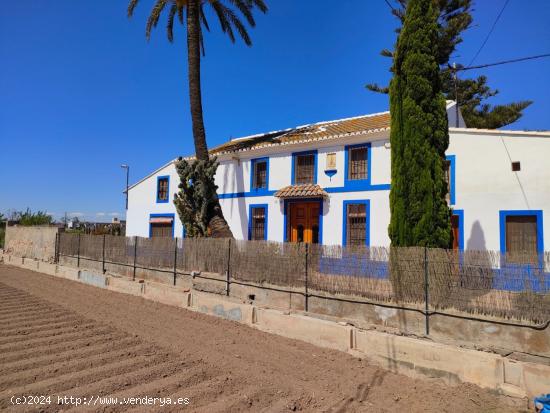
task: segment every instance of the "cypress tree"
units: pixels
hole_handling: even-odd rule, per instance
[[[407,6],[404,23],[399,35],[394,56],[393,69],[393,77],[390,84],[391,140],[391,182],[390,201],[391,219],[389,227],[389,235],[393,246],[422,246],[448,248],[451,242],[450,213],[446,200],[447,186],[444,174],[445,153],[449,143],[445,98],[441,91],[438,60],[438,8],[435,0],[409,0]]]

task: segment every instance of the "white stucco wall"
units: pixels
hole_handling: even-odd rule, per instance
[[[488,133],[472,130],[451,129],[450,145],[447,154],[454,154],[456,158],[456,198],[455,209],[464,210],[464,237],[466,249],[479,249],[500,250],[500,229],[499,210],[543,210],[543,229],[545,250],[550,248],[550,135],[521,133],[517,134],[495,131]],[[511,161],[521,161],[521,172],[512,172]]]
[[[450,144],[447,154],[455,156],[455,203],[452,208],[463,211],[464,248],[500,250],[500,225],[499,210],[543,210],[544,249],[550,250],[550,134],[539,133],[488,131],[450,128]],[[269,156],[269,191],[274,191],[291,184],[292,153],[314,149],[318,150],[317,167],[318,183],[329,192],[330,198],[323,205],[322,239],[324,244],[338,244],[342,243],[343,204],[344,200],[370,200],[370,246],[389,246],[387,231],[390,218],[389,209],[389,192],[388,188],[356,192],[333,192],[344,186],[344,149],[346,145],[371,142],[371,186],[390,184],[391,168],[390,148],[387,134],[357,136],[333,141],[326,141],[308,145],[290,145],[240,153],[232,156],[222,156],[216,178],[220,194],[239,194],[219,200],[236,239],[248,238],[248,213],[250,204],[268,204],[268,240],[284,241],[284,218],[283,203],[271,194],[264,196],[250,196],[250,159]],[[149,215],[157,213],[175,213],[175,236],[181,236],[183,229],[173,205],[173,194],[177,189],[178,177],[173,164],[169,164],[135,186],[129,191],[129,208],[127,218],[127,235],[149,235]],[[170,201],[164,204],[156,204],[157,177],[161,175],[170,175]],[[337,152],[337,172],[331,179],[325,173],[326,153]],[[511,161],[521,161],[521,172],[511,172]]]
[[[129,191],[126,231],[126,236],[136,236],[149,237],[149,222],[150,214],[174,214],[175,222],[174,232],[175,236],[181,237],[183,233],[183,226],[177,215],[175,207],[173,203],[174,195],[178,190],[179,181],[179,177],[176,171],[174,163],[170,163],[157,171],[152,175],[143,180],[137,185],[131,188]],[[169,198],[167,203],[156,203],[157,187],[157,176],[170,176],[169,185]]]

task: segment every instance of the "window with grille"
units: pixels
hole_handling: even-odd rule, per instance
[[[348,180],[354,180],[367,179],[368,175],[367,171],[368,163],[368,146],[362,147],[353,147],[348,149]]]
[[[315,179],[315,158],[314,154],[305,154],[301,155],[295,155],[295,184],[299,185],[304,184],[313,184]]]
[[[171,223],[151,223],[151,237],[155,238],[160,237],[172,237],[173,235],[173,222]]]
[[[346,228],[346,245],[366,245],[366,227],[367,223],[366,208],[366,204],[360,203],[362,204],[348,204],[346,210],[346,219],[347,223]]]
[[[444,176],[447,186],[447,190],[446,199],[448,203],[450,203],[451,183],[451,161],[449,160],[445,160],[444,163]]]
[[[157,183],[157,202],[168,202],[169,186],[169,178],[167,177],[159,177]]]
[[[268,185],[267,178],[267,160],[259,160],[253,162],[253,189],[267,189]]]
[[[267,239],[266,234],[266,207],[252,207],[251,210],[251,217],[250,240],[263,240]]]
[[[506,250],[508,261],[516,262],[529,261],[533,261],[537,256],[537,248],[538,238],[537,217],[533,215],[513,215],[506,217]]]

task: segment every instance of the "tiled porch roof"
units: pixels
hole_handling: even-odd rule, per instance
[[[235,139],[221,145],[212,149],[210,153],[214,155],[218,155],[226,153],[239,152],[267,147],[306,142],[310,142],[340,138],[362,134],[373,133],[389,130],[390,124],[390,115],[388,111],[383,113],[367,115],[351,118],[317,123],[259,135]]]
[[[274,195],[276,197],[285,199],[286,198],[324,198],[328,197],[328,193],[322,189],[319,185],[309,184],[302,185],[291,185],[283,188],[277,191]]]

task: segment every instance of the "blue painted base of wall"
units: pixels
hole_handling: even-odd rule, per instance
[[[534,265],[521,265],[507,264],[500,268],[493,269],[484,274],[482,279],[472,279],[460,271],[463,264],[459,264],[456,275],[461,288],[467,288],[470,283],[476,284],[476,288],[481,290],[490,289],[517,292],[550,293],[550,273],[542,270],[540,266]],[[327,257],[320,257],[317,268],[320,273],[329,275],[363,277],[378,279],[390,279],[389,263],[385,261],[372,261],[358,255],[351,255],[339,258]],[[470,272],[465,268],[466,273]]]

